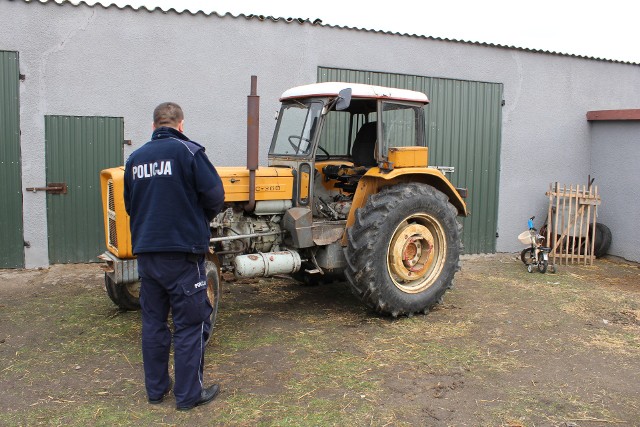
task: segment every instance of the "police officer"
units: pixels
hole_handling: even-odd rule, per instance
[[[219,392],[219,385],[203,386],[205,343],[210,333],[212,307],[207,297],[207,284],[203,255],[208,251],[210,234],[209,223],[222,207],[224,199],[224,190],[218,174],[206,155],[204,148],[184,135],[184,115],[179,105],[168,101],[155,108],[153,118],[153,132],[151,140],[131,154],[126,163],[124,196],[126,209],[130,217],[133,252],[137,255],[139,275],[141,279],[140,303],[142,308],[142,349],[146,389],[149,403],[158,405],[173,388],[178,410],[187,410],[211,402]],[[175,388],[168,371],[169,354],[172,336],[167,321],[170,308],[174,325]]]

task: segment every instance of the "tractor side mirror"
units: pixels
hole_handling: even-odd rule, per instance
[[[352,90],[351,88],[347,88],[340,91],[338,97],[335,109],[338,111],[346,110],[349,107],[351,99],[352,94]]]

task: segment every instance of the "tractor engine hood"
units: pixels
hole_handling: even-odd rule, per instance
[[[268,200],[291,200],[293,196],[293,191],[294,179],[292,170],[289,168],[265,167],[260,167],[255,171],[256,175],[255,180],[255,201]],[[250,171],[242,167],[215,167],[222,181],[225,192],[225,202],[245,202],[250,200]]]

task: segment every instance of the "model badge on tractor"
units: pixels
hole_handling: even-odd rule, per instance
[[[461,227],[456,217],[468,215],[463,196],[467,190],[455,188],[438,168],[429,166],[425,135],[424,108],[430,102],[424,93],[407,90],[341,82],[320,83],[292,88],[283,93],[275,131],[269,151],[267,168],[258,166],[258,109],[257,82],[254,75],[248,100],[247,167],[217,167],[225,189],[225,208],[211,223],[211,253],[208,258],[208,286],[213,305],[217,307],[220,271],[233,271],[237,277],[266,277],[278,274],[289,274],[299,281],[316,284],[330,279],[345,279],[354,294],[367,306],[379,313],[396,316],[428,311],[452,284],[461,252]],[[137,272],[129,236],[129,220],[123,206],[123,168],[112,168],[101,172],[107,251],[100,257],[106,261],[105,283],[110,298],[123,309],[134,309],[137,304]]]

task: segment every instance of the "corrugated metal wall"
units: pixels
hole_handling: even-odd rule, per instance
[[[426,93],[431,102],[426,109],[427,143],[429,147],[430,165],[455,166],[456,173],[447,176],[455,186],[469,188],[469,197],[466,201],[472,216],[463,219],[465,253],[493,253],[496,249],[496,239],[499,183],[503,84],[397,74],[318,67],[318,82],[339,81],[370,84],[416,90]]]
[[[123,148],[124,126],[123,118],[98,117],[45,116],[46,162],[47,183],[66,183],[68,187],[68,194],[47,194],[47,209],[49,256],[49,263],[68,263],[97,261],[96,256],[105,251],[105,245],[99,174],[102,169],[123,165]]]
[[[17,268],[24,267],[24,254],[21,177],[20,127],[19,120],[19,69],[17,52],[0,51],[0,237],[0,268]]]

